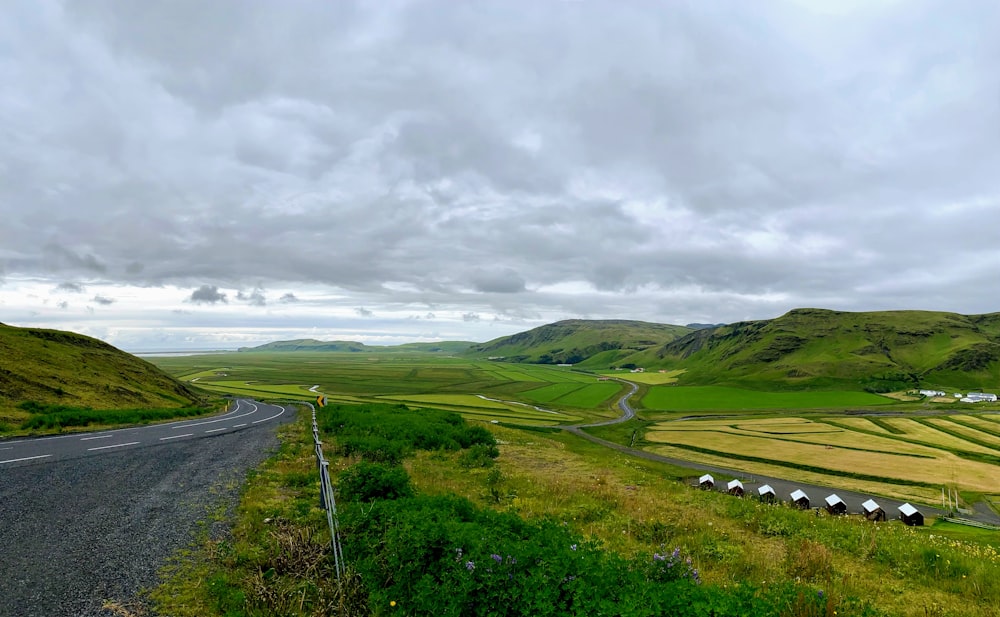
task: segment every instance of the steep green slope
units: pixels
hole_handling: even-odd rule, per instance
[[[643,350],[658,347],[692,331],[682,326],[623,320],[565,320],[513,335],[498,338],[469,348],[467,355],[475,357],[503,357],[506,361],[540,363],[565,363],[599,367],[616,364],[619,359]]]
[[[830,387],[863,388],[873,391],[891,391],[919,385],[970,388],[1000,388],[1000,314],[966,316],[950,313],[922,311],[897,311],[850,313],[816,309],[796,309],[776,319],[735,323],[711,329],[697,331],[662,346],[644,357],[654,366],[685,368],[684,383],[756,385],[769,384],[788,387]]]
[[[312,339],[300,339],[294,340],[273,342],[254,347],[241,347],[239,352],[328,352],[381,353],[417,352],[434,353],[462,353],[475,343],[463,341],[448,341],[425,343],[410,343],[392,346],[371,346],[363,343],[351,341],[323,341]]]
[[[0,420],[18,420],[22,415],[15,407],[24,401],[99,409],[170,408],[190,406],[198,399],[191,390],[153,365],[96,339],[65,331],[13,327],[0,324]]]

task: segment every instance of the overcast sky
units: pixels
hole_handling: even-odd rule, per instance
[[[0,10],[0,323],[68,329],[97,336],[127,350],[221,348],[289,338],[351,339],[376,344],[449,339],[483,341],[565,318],[620,318],[679,324],[772,318],[799,306],[846,310],[925,309],[971,314],[1000,311],[1000,2],[982,1],[768,0],[759,2],[610,0],[386,1],[11,1]]]

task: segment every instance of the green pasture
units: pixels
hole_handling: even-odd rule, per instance
[[[652,386],[642,400],[642,406],[649,410],[676,411],[710,411],[789,410],[862,407],[890,405],[897,402],[889,398],[864,392],[836,391],[806,391],[774,392],[758,391],[722,386]]]
[[[545,365],[517,365],[416,354],[388,354],[291,352],[273,353],[257,352],[152,359],[162,368],[202,389],[216,393],[271,398],[279,397],[309,400],[322,393],[332,400],[345,397],[351,400],[393,400],[414,405],[432,404],[474,417],[526,424],[563,424],[607,417],[607,407],[623,386],[616,382],[597,382],[598,376]],[[534,410],[534,405],[551,407],[555,413]],[[314,393],[308,389],[319,386]]]

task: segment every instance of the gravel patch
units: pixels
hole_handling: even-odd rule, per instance
[[[176,550],[190,546],[210,522],[210,511],[235,505],[247,472],[261,464],[277,448],[276,424],[271,422],[232,433],[69,460],[0,470],[0,617],[104,617],[116,614],[102,608],[106,600],[127,604],[141,601],[142,592],[157,585],[157,572]]]

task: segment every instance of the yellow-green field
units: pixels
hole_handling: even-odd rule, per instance
[[[887,430],[866,417],[800,418],[697,419],[656,423],[649,428],[645,437],[651,451],[717,464],[757,474],[783,477],[933,502],[943,486],[954,486],[962,490],[980,493],[995,492],[1000,471],[995,462],[1000,459],[1000,438],[959,425],[944,418],[880,418],[878,422],[894,431]],[[968,424],[981,420],[964,414],[956,418]],[[975,443],[955,435],[964,435],[979,442]],[[983,446],[981,442],[989,442],[996,447]]]

